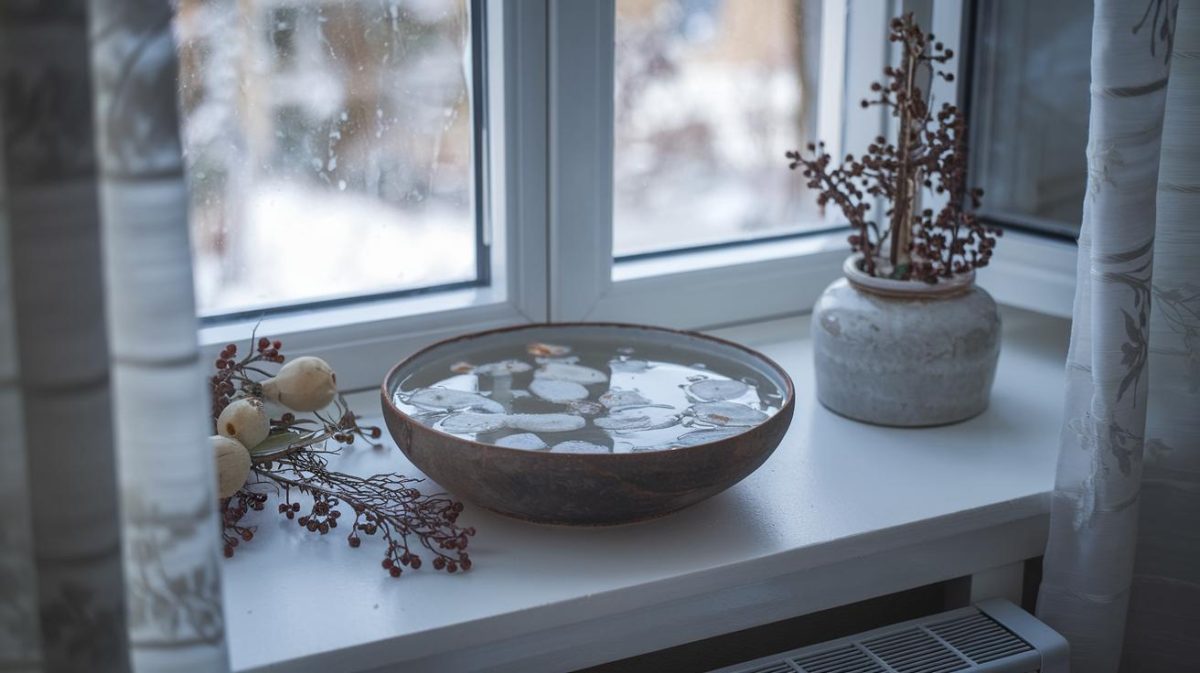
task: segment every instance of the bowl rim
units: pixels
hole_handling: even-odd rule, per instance
[[[503,453],[526,456],[558,456],[550,460],[593,460],[600,461],[641,459],[664,454],[706,449],[720,443],[766,427],[776,419],[792,415],[795,401],[795,389],[792,379],[785,369],[769,356],[736,342],[694,331],[642,324],[604,321],[600,322],[573,321],[569,322],[534,322],[495,328],[458,335],[440,340],[415,351],[389,368],[380,385],[381,398],[385,407],[419,429],[449,438],[463,444]],[[572,328],[602,327],[653,331],[701,339],[738,350],[763,362],[781,376],[785,385],[784,399],[776,413],[757,425],[746,427],[743,431],[709,442],[688,446],[652,451],[598,454],[574,453],[557,453],[499,446],[462,437],[419,422],[398,408],[392,401],[388,386],[398,370],[430,351],[458,342],[518,331],[559,327]]]

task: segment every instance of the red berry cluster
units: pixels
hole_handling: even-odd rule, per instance
[[[256,344],[258,353],[264,360],[277,363],[283,363],[284,357],[280,352],[283,343],[279,340],[271,340],[265,337],[260,337]]]
[[[335,508],[339,502],[337,498],[319,492],[314,494],[313,506],[308,514],[297,519],[297,523],[309,531],[325,535],[333,528],[337,527],[341,512]]]
[[[262,369],[258,365],[266,362],[278,364],[284,362],[284,357],[281,353],[282,342],[261,337],[255,340],[252,336],[248,354],[237,360],[238,348],[236,344],[226,344],[214,362],[216,373],[210,378],[211,390],[212,416],[215,420],[239,391],[245,394],[257,395],[261,386],[252,376],[257,375],[263,378],[271,377],[270,373]]]
[[[236,548],[240,542],[248,542],[254,538],[254,528],[242,525],[241,521],[250,510],[262,511],[269,496],[265,493],[257,493],[244,490],[239,491],[229,498],[222,501],[223,539],[224,545],[223,552],[225,557],[232,557]]]
[[[290,520],[294,519],[296,513],[301,509],[301,505],[296,502],[287,502],[278,504],[278,511]]]
[[[339,429],[331,436],[334,441],[347,445],[352,444],[359,438],[366,440],[370,445],[377,449],[381,449],[382,445],[370,440],[377,440],[383,435],[380,427],[360,425],[358,421],[359,417],[347,408],[340,418],[332,423]]]

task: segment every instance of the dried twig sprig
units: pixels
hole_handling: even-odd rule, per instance
[[[261,337],[256,339],[253,332],[246,353],[240,360],[236,359],[238,351],[237,345],[232,343],[225,346],[214,363],[216,371],[210,380],[212,393],[212,415],[215,420],[233,398],[240,393],[246,395],[261,396],[261,387],[253,376],[270,377],[270,373],[262,369],[262,365],[268,363],[283,363],[285,359],[281,352],[282,342]]]
[[[901,44],[901,67],[884,67],[884,81],[871,83],[871,97],[861,100],[862,107],[883,106],[898,120],[895,142],[878,136],[859,160],[849,153],[837,167],[821,142],[807,144],[806,152],[788,151],[790,169],[801,169],[808,187],[818,190],[817,201],[822,208],[831,202],[840,208],[853,230],[848,240],[853,251],[863,255],[863,270],[869,274],[936,283],[939,279],[987,266],[1001,230],[984,226],[974,214],[984,192],[966,187],[967,158],[965,121],[957,107],[945,102],[935,111],[928,92],[922,89],[922,82],[938,78],[953,82],[954,74],[942,68],[955,54],[931,34],[924,34],[910,13],[891,21],[889,40]],[[924,189],[946,197],[946,204],[938,211],[918,207]],[[888,202],[886,229],[868,215],[875,198]],[[888,268],[878,268],[884,258]]]
[[[295,399],[318,400],[310,409],[329,402],[327,407],[311,412],[311,417],[298,417],[292,410],[266,422],[269,429],[266,440],[248,449],[252,460],[249,481],[221,503],[225,556],[232,557],[239,544],[253,540],[256,528],[242,523],[249,511],[262,511],[272,494],[279,499],[278,513],[310,532],[323,536],[338,527],[343,517],[352,518],[345,537],[351,548],[359,548],[366,537],[378,537],[385,544],[382,566],[392,577],[400,577],[403,567],[417,570],[428,557],[433,568],[452,573],[472,568],[466,549],[475,529],[456,525],[464,505],[441,494],[425,495],[416,486],[420,480],[391,473],[361,477],[330,470],[325,454],[334,454],[361,439],[376,449],[382,449],[380,427],[361,424],[340,393],[328,386],[337,379],[325,362],[309,357],[293,361],[285,370],[309,360],[305,369],[316,377],[314,389],[302,390],[304,381],[293,376],[288,382],[289,393],[302,393]],[[213,421],[231,404],[246,398],[257,400],[263,393],[263,381],[277,380],[263,367],[284,363],[281,341],[252,337],[248,354],[239,359],[236,345],[226,345],[215,362],[216,373],[211,377]],[[312,500],[307,512],[301,514],[302,505],[292,497],[302,493]],[[333,449],[325,448],[329,439],[336,443]]]
[[[254,474],[281,490],[279,512],[310,532],[325,535],[338,526],[343,516],[353,514],[346,536],[348,545],[357,549],[365,536],[377,536],[386,544],[382,566],[394,577],[400,576],[402,567],[421,569],[425,552],[431,555],[433,569],[453,572],[470,569],[471,561],[466,550],[474,529],[455,525],[464,505],[443,495],[425,495],[415,487],[419,480],[393,474],[379,474],[363,477],[330,471],[325,458],[317,451],[298,451],[256,468]],[[311,497],[312,503],[307,512],[301,515],[301,504],[292,500],[293,490]]]

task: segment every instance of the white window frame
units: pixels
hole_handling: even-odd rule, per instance
[[[615,0],[550,0],[550,247],[551,251],[550,316],[559,321],[621,321],[651,323],[680,328],[705,328],[809,310],[822,289],[839,271],[845,255],[845,234],[806,237],[617,263],[613,259],[613,77]],[[841,142],[838,131],[843,84],[834,74],[843,72],[844,42],[824,40],[821,46],[821,109],[817,125],[838,151]],[[846,24],[845,0],[827,0],[822,16],[822,35],[841,35]],[[780,171],[787,170],[785,158],[780,157]]]
[[[487,123],[481,144],[487,153],[485,182],[484,235],[490,241],[491,285],[382,300],[366,300],[332,308],[301,309],[266,315],[261,321],[254,319],[224,321],[200,328],[200,341],[205,354],[213,359],[225,343],[244,344],[252,331],[284,341],[287,355],[317,354],[329,361],[338,374],[340,387],[346,392],[377,387],[386,367],[427,344],[471,331],[549,320],[547,294],[546,65],[546,8],[542,2],[507,2],[488,0],[485,17],[487,28],[485,69],[488,84]]]
[[[318,353],[333,364],[346,391],[376,387],[387,365],[432,342],[472,331],[523,323],[553,321],[621,321],[700,329],[808,312],[827,284],[838,277],[847,251],[845,231],[621,262],[613,259],[613,77],[615,0],[487,0],[486,73],[489,93],[485,131],[485,237],[491,240],[491,286],[270,315],[260,322],[257,333],[284,340],[288,354]],[[887,128],[888,119],[881,108],[861,109],[857,103],[891,56],[886,36],[888,19],[906,10],[925,11],[938,38],[961,45],[964,0],[824,0],[821,19],[818,133],[835,156],[860,150]],[[1059,316],[1069,316],[1074,293],[1075,245],[1010,231],[992,265],[979,274],[979,280],[1000,302]],[[227,342],[243,343],[257,321],[241,320],[202,327],[201,343],[212,356]],[[958,102],[958,86],[941,84],[936,96]]]
[[[621,262],[613,260],[613,76],[615,0],[550,0],[549,22],[550,112],[550,317],[557,321],[628,321],[697,329],[807,312],[830,281],[838,277],[848,251],[843,232]],[[929,15],[933,32],[962,51],[963,0],[824,0],[822,11],[818,134],[835,157],[850,151],[858,154],[892,122],[881,107],[863,110],[857,103],[893,56],[886,38],[890,18],[910,9]],[[978,278],[1001,302],[1054,315],[1069,316],[1074,292],[1075,245],[1009,230],[991,267],[981,271]],[[935,92],[939,99],[959,103],[959,86],[940,82]]]

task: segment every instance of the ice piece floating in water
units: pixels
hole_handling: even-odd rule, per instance
[[[549,362],[534,372],[535,378],[568,381],[586,385],[606,382],[608,378],[606,374],[598,370],[580,365],[557,362]]]
[[[736,427],[724,427],[722,428],[712,428],[697,430],[685,433],[676,438],[671,444],[676,447],[687,447],[699,445],[720,440],[739,434],[746,430]]]
[[[551,378],[538,378],[531,382],[529,389],[533,394],[547,401],[560,404],[574,401],[585,400],[589,395],[588,390],[582,385],[573,381],[555,379]]]
[[[573,413],[589,417],[598,415],[605,412],[606,408],[598,402],[587,400],[573,401],[569,405]]]
[[[637,409],[630,409],[616,411],[605,417],[596,418],[593,422],[596,426],[606,430],[621,431],[644,429],[650,426],[652,422],[650,416]]]
[[[484,364],[474,368],[473,373],[483,376],[502,376],[528,372],[533,368],[531,364],[515,359],[509,359],[502,361]]]
[[[740,381],[734,380],[705,379],[691,384],[687,389],[688,393],[698,399],[705,401],[721,401],[734,399],[742,396],[749,390],[749,386]]]
[[[696,419],[700,422],[713,425],[726,426],[752,426],[764,421],[768,417],[765,413],[742,404],[727,402],[710,402],[693,405],[693,409]]]
[[[561,453],[598,454],[605,453],[612,453],[608,447],[581,440],[569,440],[554,445],[551,451]]]
[[[567,432],[581,429],[586,426],[586,420],[578,415],[559,413],[549,413],[545,414],[512,414],[507,416],[507,426],[513,428],[533,432]]]
[[[501,404],[480,394],[452,389],[434,387],[416,391],[408,397],[408,403],[429,409],[454,410],[476,410],[491,413],[502,413],[506,410]]]
[[[610,409],[632,406],[642,406],[651,404],[651,400],[642,395],[638,391],[630,390],[613,389],[599,396],[599,402]]]
[[[549,448],[547,444],[539,437],[535,434],[526,432],[509,435],[501,438],[495,441],[495,445],[508,448],[531,450],[545,450]]]
[[[440,428],[448,432],[473,434],[490,432],[504,428],[507,424],[507,416],[503,414],[470,412],[469,411],[452,414],[441,421]]]
[[[648,406],[637,408],[627,408],[612,411],[608,416],[597,418],[593,421],[594,425],[603,429],[613,431],[650,430],[666,428],[676,425],[679,421],[679,416],[673,408],[656,406]]]

